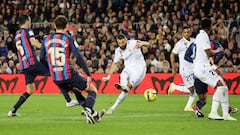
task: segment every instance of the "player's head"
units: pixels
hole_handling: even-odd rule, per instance
[[[31,24],[31,18],[27,15],[20,15],[18,19],[19,25],[21,27],[25,26],[23,27],[27,28],[25,27],[30,28]]]
[[[117,42],[119,47],[123,50],[125,50],[127,42],[127,37],[123,34],[119,34],[117,37]]]
[[[183,28],[182,35],[184,38],[189,39],[191,35],[191,27],[189,26],[184,26]]]
[[[60,30],[64,30],[67,26],[68,20],[65,16],[61,15],[60,15],[58,16],[57,16],[54,22],[55,22],[56,29]]]
[[[207,30],[211,30],[211,25],[212,27],[211,20],[207,18],[204,18],[201,22],[201,28]]]

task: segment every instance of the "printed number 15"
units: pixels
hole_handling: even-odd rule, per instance
[[[65,59],[64,48],[57,48],[51,47],[48,51],[48,52],[50,55],[51,62],[53,66],[61,67],[64,66],[65,62]]]

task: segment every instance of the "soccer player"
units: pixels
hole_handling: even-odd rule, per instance
[[[193,109],[195,113],[198,117],[204,117],[204,115],[201,111],[201,109],[205,106],[206,102],[207,95],[206,97],[206,95],[208,91],[208,85],[202,82],[197,78],[195,78],[194,85],[196,92],[198,95],[199,99],[197,101],[195,106],[193,106]],[[193,62],[193,58],[191,57],[193,54],[195,50],[195,46],[193,45],[187,49],[184,59],[190,62]],[[216,34],[214,31],[211,31],[210,34],[211,40],[210,41],[211,49],[214,50],[220,47],[220,44],[214,40],[211,39],[216,39],[215,38]],[[214,59],[212,59],[212,63],[216,64],[223,58],[224,54],[225,53],[220,53],[216,55]],[[231,113],[236,113],[238,110],[238,108],[230,107],[229,106],[228,112]]]
[[[168,90],[168,94],[170,95],[176,90],[174,89],[181,91],[181,92],[190,93],[189,96],[189,98],[186,105],[185,106],[184,111],[193,111],[192,106],[192,104],[197,95],[195,91],[194,85],[193,70],[193,63],[189,62],[184,59],[185,53],[188,47],[194,42],[194,38],[190,38],[191,34],[191,27],[189,26],[184,26],[183,29],[182,36],[183,36],[175,45],[170,56],[170,59],[172,67],[172,74],[174,78],[176,74],[175,60],[175,56],[178,55],[179,61],[179,72],[183,80],[184,84],[185,85],[177,85],[173,83],[171,83]]]
[[[15,38],[17,51],[21,69],[24,74],[25,79],[26,83],[26,92],[25,92],[21,95],[19,99],[13,107],[8,113],[9,118],[10,117],[14,116],[18,116],[20,115],[16,113],[18,109],[29,97],[29,96],[33,94],[34,90],[34,86],[33,82],[37,75],[41,75],[48,76],[49,72],[47,68],[43,64],[38,61],[35,52],[35,48],[39,48],[41,47],[41,43],[37,40],[34,38],[34,34],[32,30],[30,28],[31,23],[31,19],[29,16],[25,15],[21,15],[20,17],[19,15],[19,23],[20,29],[16,32],[16,36]]]
[[[62,15],[58,15],[54,21],[56,29],[56,33],[46,36],[43,41],[40,55],[41,61],[46,61],[46,57],[48,64],[49,68],[51,77],[54,81],[54,83],[58,86],[61,91],[68,91],[74,88],[80,90],[79,95],[82,90],[86,90],[88,95],[84,104],[84,110],[82,110],[82,114],[85,116],[87,124],[93,124],[100,121],[105,111],[103,110],[99,112],[95,111],[93,108],[96,99],[97,91],[96,87],[91,83],[91,75],[84,60],[80,54],[77,42],[71,37],[66,34],[66,29],[68,21],[66,17]],[[70,64],[70,57],[72,51],[77,60],[77,64],[86,72],[87,78],[85,78],[76,71]]]
[[[33,37],[35,37],[35,36],[33,32],[30,28],[31,23],[31,19],[29,16],[25,15],[21,15],[19,18],[19,24],[20,28],[16,33],[16,38],[15,36],[16,43],[16,47],[18,51],[18,56],[22,72],[24,73],[26,84],[26,92],[25,92],[21,95],[19,99],[13,107],[8,113],[8,116],[11,117],[16,116],[20,116],[18,115],[20,114],[16,113],[18,109],[28,98],[32,93],[33,95],[34,89],[33,82],[37,75],[47,76],[51,75],[49,73],[48,67],[47,69],[43,64],[38,61],[35,52],[35,48],[39,48],[41,47],[41,43]],[[63,93],[64,96],[67,102],[65,106],[70,107],[75,106],[79,104],[79,101],[73,100],[70,97],[68,93]]]
[[[210,44],[210,40],[208,35],[211,30],[212,25],[210,19],[204,18],[201,22],[201,29],[195,40],[196,48],[195,56],[194,61],[194,75],[201,81],[207,84],[216,89],[215,93],[213,94],[211,111],[209,115],[208,116],[209,119],[220,120],[238,120],[232,117],[231,117],[229,113],[228,112],[229,105],[228,92],[228,88],[225,83],[222,77],[219,75],[217,73],[213,68],[210,63],[210,57],[214,56],[223,51],[223,48],[221,47],[215,50],[212,50]],[[222,108],[223,117],[219,116],[218,111],[219,104],[221,104]]]
[[[120,76],[120,83],[116,83],[115,86],[117,89],[122,90],[122,91],[118,97],[113,105],[107,110],[106,114],[112,114],[123,100],[125,99],[128,94],[128,92],[130,89],[135,87],[140,84],[140,83],[144,78],[146,74],[146,64],[143,56],[141,51],[141,47],[150,45],[149,42],[136,40],[128,40],[126,36],[125,35],[120,33],[116,38],[117,40],[118,46],[115,50],[115,56],[107,77],[103,77],[102,80],[104,81],[108,81],[111,77],[111,76],[120,65],[120,63],[123,59],[124,63],[124,68],[121,73]]]
[[[199,98],[196,103],[197,104],[193,106],[193,110],[194,110],[196,116],[200,117],[204,117],[204,115],[201,111],[201,110],[205,105],[208,102],[206,102],[208,89],[208,85],[202,82],[197,78],[196,79],[195,77],[194,86],[196,90],[197,95],[198,93]],[[228,109],[228,113],[236,113],[238,110],[238,108],[230,107]]]

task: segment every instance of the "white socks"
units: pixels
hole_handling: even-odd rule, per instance
[[[114,110],[118,107],[121,102],[127,97],[128,93],[122,91],[115,102],[111,108]]]
[[[216,113],[217,115],[219,105],[221,102],[223,117],[224,117],[229,115],[228,110],[229,105],[228,100],[229,102],[228,93],[228,88],[225,86],[218,86],[213,96],[212,100],[212,104],[211,113]]]
[[[229,103],[228,88],[225,86],[220,86],[222,87],[218,88],[222,90],[222,96],[221,103],[222,109],[223,117],[225,117],[229,115],[228,111],[229,107]]]
[[[193,106],[192,105],[197,95],[195,91],[194,92],[192,95],[191,92],[185,85],[175,85],[174,83],[173,87],[174,89],[182,92],[189,93],[190,93],[189,98],[185,107],[185,108],[189,108]]]
[[[174,84],[173,87],[174,89],[182,92],[191,93],[189,89],[184,85],[178,85]]]
[[[189,98],[185,107],[185,108],[189,108],[193,106],[192,105],[197,95],[195,91],[194,92],[192,95],[190,92],[189,97]]]

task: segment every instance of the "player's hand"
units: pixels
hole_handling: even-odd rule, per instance
[[[112,77],[109,75],[106,77],[102,77],[102,81],[106,82],[107,81]]]
[[[87,78],[87,88],[85,89],[90,89],[91,84],[92,80],[92,79],[89,75]]]

